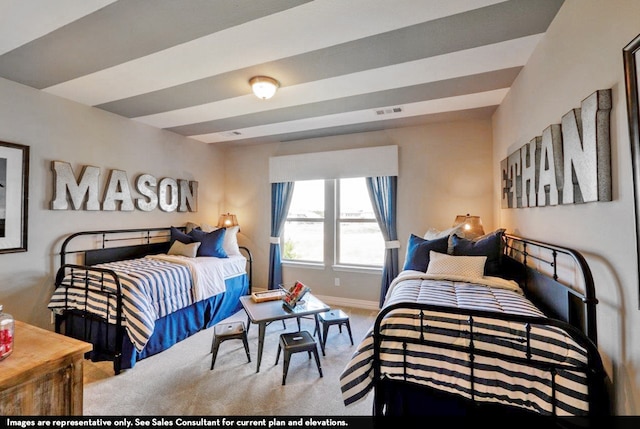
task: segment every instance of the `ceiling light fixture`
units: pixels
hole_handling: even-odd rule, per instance
[[[271,98],[275,93],[279,85],[278,81],[270,77],[264,76],[258,76],[251,78],[249,82],[255,95],[259,98],[265,100]]]

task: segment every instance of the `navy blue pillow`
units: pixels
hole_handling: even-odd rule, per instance
[[[184,244],[189,244],[194,242],[195,241],[193,237],[187,234],[172,226],[171,225],[170,232],[170,242],[172,245],[175,240],[182,242]]]
[[[201,243],[197,251],[197,256],[203,256],[223,258],[229,258],[223,247],[223,243],[226,230],[227,229],[222,228],[209,232],[205,232],[199,229],[192,230],[189,234],[196,241]]]
[[[484,275],[493,276],[499,276],[501,272],[502,249],[504,229],[499,229],[489,234],[472,240],[459,237],[455,235],[452,236],[453,251],[453,255],[462,256],[486,256],[487,258],[485,265]]]
[[[405,259],[404,270],[413,270],[426,272],[429,261],[429,252],[432,250],[441,253],[447,253],[448,245],[448,236],[432,240],[426,240],[413,234],[411,234],[408,241],[406,258]]]

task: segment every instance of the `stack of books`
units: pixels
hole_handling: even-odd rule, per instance
[[[299,302],[305,294],[310,291],[310,288],[298,281],[296,281],[295,284],[288,289],[283,289],[285,293],[282,298],[284,306],[292,311]]]

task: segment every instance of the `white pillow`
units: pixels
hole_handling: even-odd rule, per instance
[[[428,265],[426,273],[436,275],[450,275],[474,278],[482,278],[484,274],[484,268],[487,256],[454,256],[437,252],[430,251],[430,261]]]
[[[197,254],[197,251],[201,243],[197,242],[186,244],[179,241],[175,240],[168,251],[168,255],[174,255],[183,256],[191,258],[195,258]]]
[[[235,226],[231,227],[227,227],[225,232],[223,244],[223,248],[228,256],[235,255],[239,255],[241,254],[238,243],[237,238],[237,234],[240,228],[239,226]]]
[[[423,238],[426,240],[432,240],[441,238],[445,237],[449,237],[447,253],[453,254],[453,243],[451,237],[454,234],[461,238],[465,238],[464,228],[464,224],[460,224],[442,231],[440,231],[434,228],[430,228],[424,235]]]
[[[426,240],[431,240],[440,238],[447,237],[453,234],[458,234],[461,238],[465,238],[459,234],[463,234],[463,224],[460,224],[445,230],[440,231],[434,228],[430,228],[424,235],[423,238]]]
[[[240,226],[234,226],[232,227],[227,227],[226,230],[222,246],[228,256],[237,255],[241,255],[241,253],[238,245],[237,236]],[[202,224],[201,229],[205,232],[211,232],[220,228],[214,227],[210,225],[206,224]]]

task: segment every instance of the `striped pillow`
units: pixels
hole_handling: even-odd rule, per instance
[[[430,259],[426,273],[434,275],[450,275],[467,277],[472,278],[482,278],[484,274],[484,268],[487,258],[486,256],[456,256],[430,251]]]

